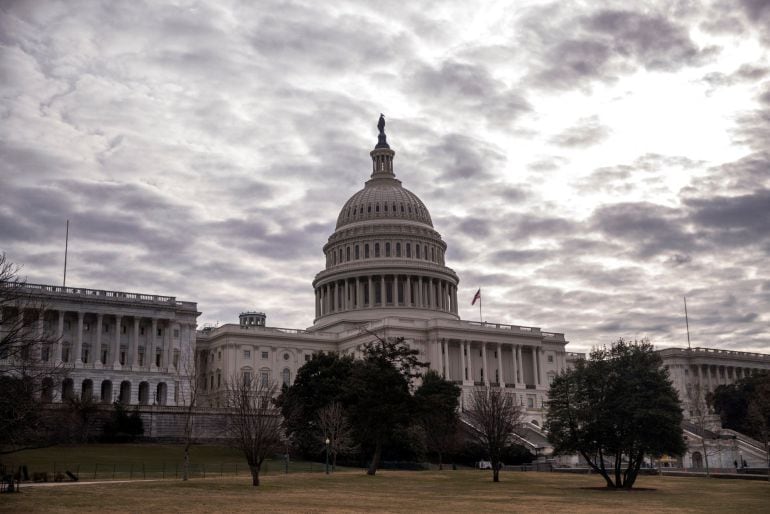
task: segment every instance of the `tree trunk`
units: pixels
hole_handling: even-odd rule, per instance
[[[252,485],[256,487],[260,485],[260,481],[259,476],[260,467],[257,465],[249,465],[250,470],[252,477]]]
[[[382,446],[380,440],[376,444],[375,451],[372,458],[370,465],[367,471],[368,475],[374,476],[378,468],[380,461]]]
[[[438,456],[438,468],[440,471],[443,470],[442,454],[439,450],[439,452],[437,452]]]
[[[187,481],[189,478],[189,445],[185,447],[184,453],[183,470],[182,477],[183,481]]]
[[[499,462],[492,462],[493,480],[493,482],[499,482],[499,472],[500,466]]]

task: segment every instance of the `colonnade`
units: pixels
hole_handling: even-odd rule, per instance
[[[142,370],[168,369],[179,364],[174,356],[174,340],[189,341],[195,329],[195,325],[157,317],[135,316],[125,316],[118,314],[87,313],[82,311],[75,311],[76,325],[74,331],[70,330],[72,336],[70,356],[63,356],[65,315],[73,311],[58,310],[52,358],[53,363],[69,362],[76,367],[92,367],[96,365],[118,369],[124,368]],[[87,342],[84,336],[87,331],[94,335]],[[142,329],[150,332],[144,334],[144,341],[139,341]],[[86,345],[91,349],[90,353],[83,352]],[[40,334],[42,339],[42,320]],[[157,336],[159,328],[162,335]]]
[[[507,387],[534,388],[547,385],[547,375],[545,351],[543,347],[537,345],[517,344],[441,339],[436,341],[439,359],[438,369],[447,380],[461,382],[506,387],[506,379],[508,379]],[[547,367],[556,372],[566,369],[566,359],[562,352],[554,352],[553,362]],[[488,358],[492,354],[492,359]]]
[[[732,366],[716,364],[696,364],[691,367],[690,371],[692,372],[697,383],[703,385],[709,390],[713,391],[717,386],[729,384],[741,379],[766,370],[768,368],[754,368],[746,366]]]
[[[448,280],[437,278],[404,274],[379,274],[330,281],[316,288],[315,295],[316,318],[333,313],[361,309],[387,306],[424,308],[448,312],[457,314],[457,289],[456,284]]]

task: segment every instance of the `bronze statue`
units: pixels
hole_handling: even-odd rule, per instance
[[[379,119],[377,126],[379,133],[384,135],[385,122],[384,118],[384,114],[381,113]]]

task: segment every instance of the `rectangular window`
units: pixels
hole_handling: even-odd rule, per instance
[[[157,331],[156,335],[160,337],[161,335],[162,337],[162,330],[164,329],[160,328],[157,328]]]
[[[311,360],[311,356],[306,354],[305,356],[304,354],[304,358],[305,362],[309,362]]]
[[[155,364],[156,367],[160,367],[161,365],[161,360],[162,356],[161,353],[156,353]]]
[[[173,337],[176,338],[178,338],[180,334],[179,329],[174,329],[173,333]]]
[[[85,348],[82,351],[82,362],[84,363],[88,363],[89,361],[89,350]]]
[[[554,358],[553,355],[548,355],[547,357],[547,361],[548,363],[552,363],[554,362]]]
[[[220,360],[221,362],[222,356],[222,352],[220,351],[218,351],[218,360]]]
[[[121,351],[120,354],[120,363],[121,365],[125,365],[126,361],[126,353],[125,351]]]
[[[68,348],[64,348],[62,354],[62,358],[63,362],[68,363],[70,360],[70,349]]]
[[[100,361],[104,364],[106,364],[108,356],[108,352],[107,350],[103,350],[102,353],[102,361]]]
[[[122,325],[121,328],[122,333],[125,334],[127,333],[127,329],[126,325]]]
[[[251,354],[250,350],[244,350],[243,353],[243,358],[246,359],[250,359],[250,354]]]
[[[90,331],[90,323],[86,322],[84,322],[83,326],[83,330],[86,332]]]
[[[42,349],[41,356],[41,360],[47,362],[49,359],[49,348],[48,346],[44,346]]]
[[[264,359],[268,359],[269,355],[270,354],[266,351],[262,351],[264,352],[261,352],[261,358]]]
[[[70,330],[71,326],[70,321],[65,321],[64,323],[64,327],[66,330]]]
[[[145,329],[144,327],[140,327],[140,335],[144,335],[145,333]]]
[[[178,368],[179,360],[179,350],[175,350],[173,356],[173,366],[176,368]]]
[[[144,354],[143,352],[139,352],[138,358],[139,364],[138,364],[140,367],[144,365]]]
[[[109,324],[104,324],[104,332],[107,333],[109,332],[110,326]]]
[[[530,397],[528,397],[527,400],[527,407],[530,408],[534,408],[534,398]]]
[[[244,385],[248,385],[247,386],[251,384],[251,373],[247,371],[245,372],[243,372],[243,381]],[[213,376],[212,379],[213,381]]]
[[[267,387],[269,382],[269,373],[267,372],[262,372],[261,375],[261,383],[262,387]]]

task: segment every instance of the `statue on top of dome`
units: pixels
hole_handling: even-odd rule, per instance
[[[375,148],[390,148],[386,140],[386,136],[384,131],[385,123],[384,114],[381,113],[378,122],[377,127],[379,131],[378,142]]]

